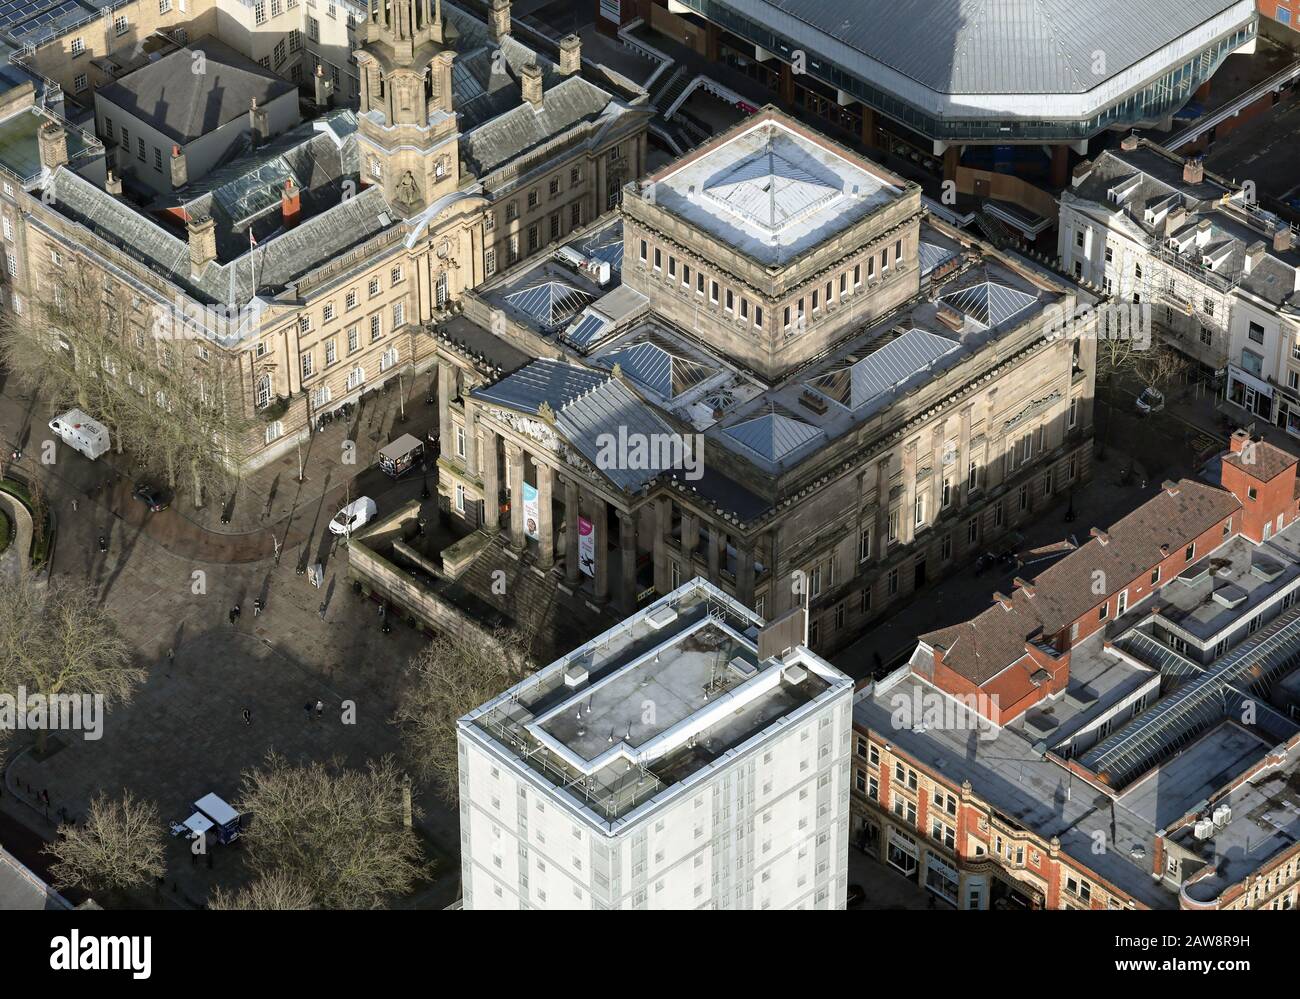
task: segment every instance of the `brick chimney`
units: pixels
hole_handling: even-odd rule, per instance
[[[1123,138],[1121,142],[1121,149],[1128,152],[1135,151],[1139,145],[1139,140],[1136,133],[1131,132]]]
[[[188,172],[186,155],[179,145],[173,143],[171,154],[170,164],[171,182],[173,189],[183,188],[188,182]]]
[[[581,39],[575,34],[570,34],[561,39],[559,46],[560,57],[559,62],[559,71],[562,75],[569,76],[580,72],[581,66]]]
[[[993,596],[995,601],[1001,606],[1004,611],[1009,611],[1013,608],[1013,600],[1000,592],[995,592]]]
[[[286,181],[281,203],[283,224],[286,229],[292,228],[298,224],[301,214],[301,205],[300,192],[291,178]]]
[[[543,102],[542,75],[540,67],[535,63],[529,63],[522,68],[520,82],[523,99],[528,102],[536,109],[540,109]]]
[[[1180,491],[1178,483],[1172,480],[1166,480],[1162,482],[1162,488],[1169,496],[1177,496]]]
[[[1251,440],[1250,434],[1245,429],[1237,429],[1232,435],[1229,442],[1230,446],[1230,451],[1235,454],[1240,454]]]
[[[39,156],[42,167],[51,172],[68,161],[67,136],[65,130],[57,123],[53,121],[47,121],[40,126],[38,134],[38,144]]]
[[[1090,535],[1098,540],[1103,546],[1109,544],[1110,540],[1108,533],[1101,529],[1096,527],[1090,528]]]
[[[1013,580],[1014,585],[1025,593],[1027,597],[1032,598],[1036,595],[1036,588],[1022,577],[1016,576]]]
[[[192,274],[197,275],[210,263],[217,259],[215,221],[210,217],[192,218],[186,222],[188,235]]]
[[[1180,205],[1170,210],[1166,216],[1165,221],[1165,235],[1170,236],[1185,225],[1189,216],[1186,208]]]
[[[1199,157],[1189,157],[1184,161],[1183,176],[1184,182],[1190,184],[1201,184],[1204,180],[1204,166],[1203,159]]]
[[[1295,237],[1294,232],[1286,222],[1281,222],[1273,234],[1273,249],[1277,252],[1285,252],[1291,249],[1295,246]]]
[[[489,13],[489,36],[491,41],[498,43],[511,33],[511,5],[510,0],[492,0]]]

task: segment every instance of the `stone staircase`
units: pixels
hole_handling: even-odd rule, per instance
[[[500,613],[507,626],[523,634],[533,636],[532,656],[537,665],[543,665],[585,643],[589,639],[622,619],[612,607],[594,613],[582,596],[565,594],[559,587],[560,576],[553,572],[543,573],[537,567],[531,553],[516,557],[509,551],[505,537],[498,537],[470,564],[453,586],[490,605]]]

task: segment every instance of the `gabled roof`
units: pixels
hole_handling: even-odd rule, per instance
[[[673,465],[660,460],[664,455],[652,444],[670,439],[681,440],[669,423],[613,376],[560,361],[540,358],[495,383],[472,390],[472,397],[538,416],[544,404],[553,412],[555,429],[614,485],[625,490],[636,491]],[[651,444],[644,452],[623,454],[618,447],[623,442]]]
[[[213,37],[207,37],[190,46],[179,49],[97,90],[96,100],[108,101],[161,132],[174,142],[186,144],[248,113],[253,99],[261,106],[296,90],[295,84],[282,79]],[[200,53],[206,62],[206,72],[195,72],[195,58]]]

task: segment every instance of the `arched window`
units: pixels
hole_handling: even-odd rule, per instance
[[[258,378],[256,385],[256,407],[260,409],[268,406],[271,400],[271,378],[269,374],[264,374]]]

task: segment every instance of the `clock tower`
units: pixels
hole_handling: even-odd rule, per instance
[[[441,0],[370,0],[363,45],[356,53],[360,79],[359,140],[363,184],[381,186],[390,204],[403,215],[412,216],[459,187],[458,130],[452,92],[455,28],[442,17]]]

